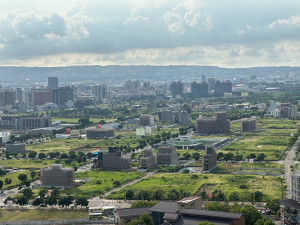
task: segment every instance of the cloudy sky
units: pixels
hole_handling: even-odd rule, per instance
[[[294,0],[84,0],[0,0],[0,66],[8,65],[23,66],[58,66],[81,65],[180,65],[208,65],[229,67],[282,66],[300,66],[300,0]]]

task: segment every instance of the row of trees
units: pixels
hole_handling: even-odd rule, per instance
[[[244,159],[243,155],[238,154],[234,155],[234,154],[230,152],[228,153],[219,152],[217,155],[217,160],[224,160],[226,161],[231,160],[240,161],[244,160]],[[245,158],[250,159],[255,159],[257,161],[264,161],[266,157],[267,156],[263,153],[259,153],[261,154],[257,155],[253,153],[249,154],[251,155],[245,157]],[[228,148],[226,149],[225,147],[225,150],[229,150]]]

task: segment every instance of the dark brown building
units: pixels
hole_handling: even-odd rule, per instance
[[[242,132],[247,132],[254,131],[256,128],[256,119],[243,119],[242,121],[241,128]]]
[[[203,171],[209,171],[217,166],[217,155],[214,147],[210,146],[206,146],[205,153],[203,155]]]
[[[196,121],[196,132],[199,134],[217,134],[230,133],[230,122],[228,119],[227,121],[226,112],[217,112],[215,118],[198,118]]]
[[[89,139],[100,139],[108,137],[114,137],[114,131],[113,129],[97,128],[90,128],[86,130],[86,138]]]

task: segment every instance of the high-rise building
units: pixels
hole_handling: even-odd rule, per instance
[[[181,95],[183,94],[184,86],[183,88],[183,83],[180,81],[173,81],[170,85],[170,90],[172,94],[172,96]]]
[[[93,95],[96,99],[96,101],[101,102],[105,99],[107,98],[107,86],[103,84],[97,84],[93,86],[92,87],[92,93]]]
[[[154,166],[155,166],[155,157],[153,151],[151,147],[146,148],[143,152],[143,155],[141,156],[139,160],[140,164],[140,168],[144,169],[148,169]]]
[[[4,106],[9,105],[13,106],[15,105],[16,97],[16,93],[12,91],[8,90],[2,90],[0,93],[0,106]]]
[[[208,85],[209,91],[210,91],[214,90],[215,86],[215,82],[216,82],[215,78],[208,78]]]
[[[70,100],[73,101],[74,99],[73,93],[73,89],[70,87],[60,87],[60,88],[53,90],[53,103],[54,103],[61,106],[65,106],[66,102]]]
[[[53,102],[53,90],[46,88],[33,88],[32,91],[33,105],[35,106],[39,106],[44,105],[48,102]]]
[[[57,89],[58,87],[58,77],[48,77],[48,88],[54,90],[52,89]]]
[[[203,155],[203,171],[209,171],[217,166],[217,155],[214,147],[210,146],[206,146],[205,153]]]
[[[214,89],[214,94],[217,96],[223,97],[224,95],[224,93],[232,93],[232,82],[228,81],[223,82],[217,81],[216,81]]]
[[[193,96],[200,97],[207,97],[208,95],[208,84],[204,83],[202,83],[192,82],[191,85],[191,93]]]
[[[154,116],[149,114],[142,114],[140,117],[140,125],[143,126],[154,125]]]
[[[24,89],[20,88],[17,88],[16,91],[16,101],[19,103],[23,102],[23,97]]]
[[[160,112],[159,113],[159,119],[164,122],[167,122],[171,124],[175,124],[186,125],[190,123],[189,116],[188,112],[186,111],[175,111],[165,110]]]
[[[31,92],[27,92],[29,93],[24,93],[24,102],[26,105],[28,109],[32,109],[34,106],[33,97],[33,93]]]

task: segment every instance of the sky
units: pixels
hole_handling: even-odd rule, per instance
[[[299,66],[300,58],[300,0],[294,0],[126,0],[0,0],[0,66],[46,66],[97,65],[202,65],[226,67],[285,66]]]

